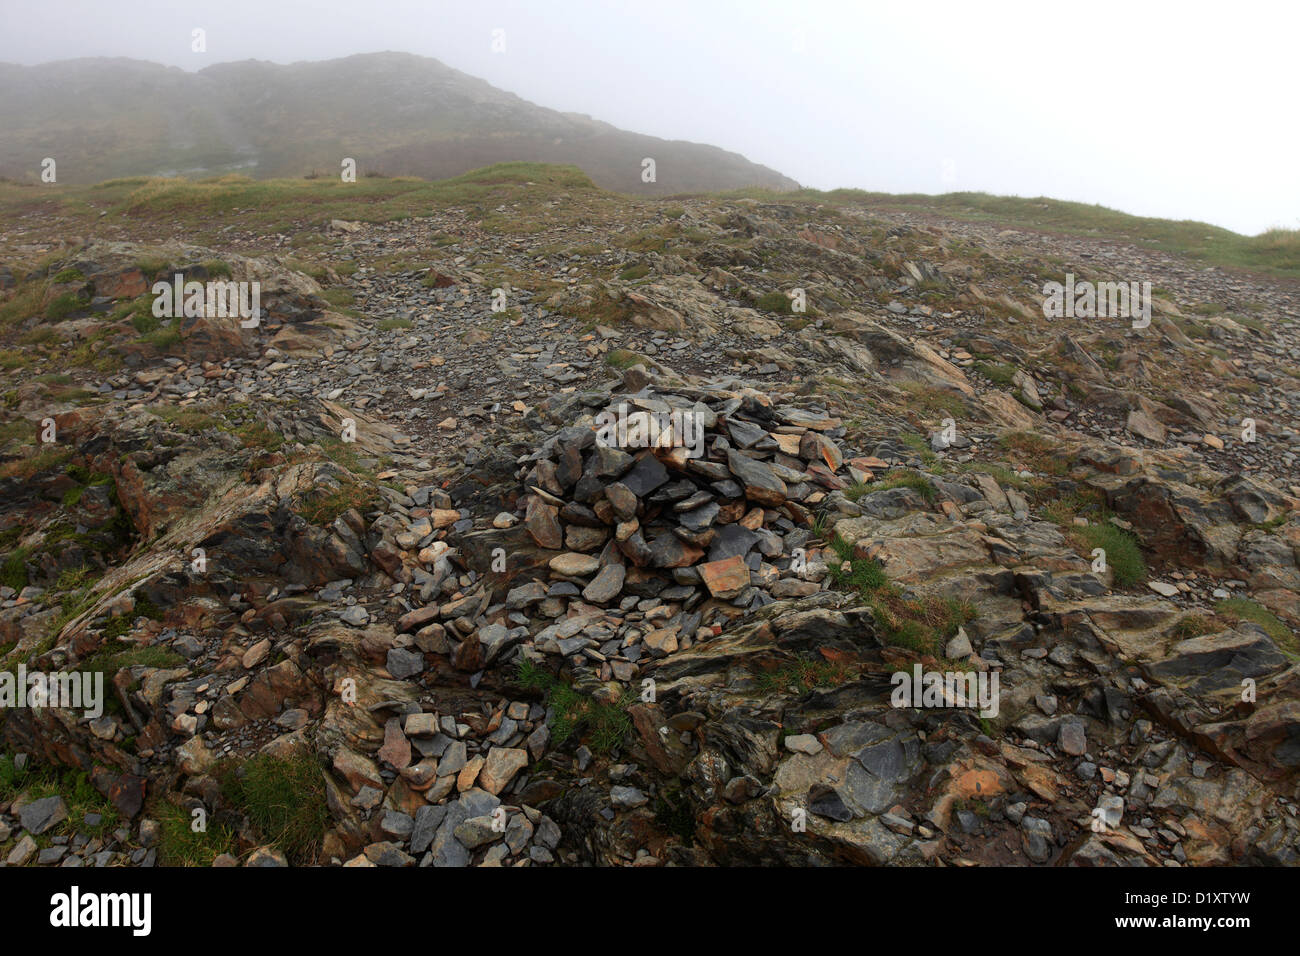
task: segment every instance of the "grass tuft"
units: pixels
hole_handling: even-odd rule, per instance
[[[1104,550],[1106,563],[1112,571],[1114,583],[1121,587],[1129,587],[1142,583],[1148,576],[1148,569],[1137,538],[1130,533],[1108,522],[1102,522],[1075,529],[1076,537],[1088,551],[1098,548]]]
[[[828,562],[832,582],[841,590],[854,590],[871,607],[886,643],[940,658],[947,639],[955,635],[960,626],[974,619],[975,609],[969,602],[931,596],[910,598],[896,585],[889,582],[883,568],[874,560],[853,558],[853,544],[836,535],[830,546],[840,560]],[[842,567],[844,562],[850,563],[847,570]]]
[[[242,812],[263,839],[279,848],[294,865],[306,865],[316,862],[329,816],[322,770],[314,756],[305,750],[301,750],[285,759],[261,753],[240,764],[219,766],[216,772],[223,797],[231,807]]]
[[[846,498],[855,502],[869,494],[901,487],[907,487],[915,491],[929,504],[933,504],[937,497],[938,491],[931,480],[918,472],[910,470],[901,470],[875,481],[854,483],[844,493]]]
[[[166,802],[154,811],[161,828],[159,843],[159,861],[161,865],[171,867],[210,867],[215,859],[223,853],[233,853],[236,848],[235,834],[225,825],[209,820],[204,831],[196,832],[194,828],[194,819],[188,809]]]
[[[608,754],[621,745],[631,729],[631,720],[626,709],[637,700],[633,694],[626,692],[615,703],[601,703],[582,693],[526,658],[519,658],[516,679],[521,686],[544,693],[551,715],[551,735],[554,742],[559,745],[575,734],[584,730],[590,750],[598,754]]]

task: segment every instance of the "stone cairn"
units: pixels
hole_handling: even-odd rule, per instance
[[[523,522],[531,541],[551,556],[544,566],[550,580],[533,580],[508,590],[504,608],[513,627],[479,636],[478,645],[497,657],[508,644],[522,644],[526,657],[560,656],[600,681],[631,682],[643,661],[668,655],[719,634],[725,622],[779,599],[807,595],[820,589],[828,571],[812,527],[816,511],[855,481],[867,481],[884,462],[863,457],[846,461],[835,440],[845,433],[841,421],[821,411],[776,404],[759,391],[691,388],[658,393],[648,387],[634,394],[613,397],[607,407],[561,430],[521,462]],[[554,622],[529,636],[529,615]]]

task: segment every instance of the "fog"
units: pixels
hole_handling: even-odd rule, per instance
[[[1020,3],[726,0],[555,0],[461,4],[422,0],[213,0],[45,0],[38,4],[1,0],[0,61],[28,64],[85,56],[127,56],[192,69],[250,57],[283,63],[394,49],[429,56],[546,107],[586,114],[636,132],[708,143],[736,151],[813,187],[932,193],[968,190],[1093,202],[1138,214],[1206,221],[1251,235],[1272,226],[1300,227],[1300,126],[1295,121],[1294,43],[1300,31],[1300,6],[1264,3]],[[191,52],[191,30],[206,30],[206,53]]]

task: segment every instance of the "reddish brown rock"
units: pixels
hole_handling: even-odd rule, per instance
[[[335,754],[333,761],[333,769],[347,781],[354,792],[358,791],[364,786],[370,786],[382,791],[385,786],[378,768],[373,761],[346,748],[340,748]]]
[[[141,269],[133,268],[111,275],[95,277],[95,291],[97,295],[120,299],[133,299],[144,294],[148,289],[147,280]]]
[[[526,510],[524,525],[539,547],[551,550],[560,550],[563,546],[563,533],[558,517],[559,509],[534,496],[530,500]]]
[[[483,789],[492,794],[499,794],[510,782],[516,774],[528,764],[528,756],[526,750],[514,748],[492,747],[478,776],[478,783]]]
[[[90,778],[92,785],[104,795],[124,817],[133,818],[138,815],[143,806],[147,787],[147,778],[127,773],[118,775],[102,767],[96,767],[92,772]]]
[[[253,720],[273,716],[285,709],[300,706],[312,713],[319,713],[321,706],[319,692],[292,660],[285,660],[258,674],[250,683],[239,699],[240,709],[248,719]]]
[[[459,671],[466,673],[472,673],[481,670],[484,664],[483,652],[477,633],[473,633],[454,650],[451,659],[452,666]]]
[[[799,451],[800,456],[808,461],[821,461],[833,472],[839,469],[843,463],[843,457],[836,443],[817,432],[805,432],[800,442]]]
[[[435,604],[415,609],[401,616],[398,621],[398,631],[403,633],[416,630],[436,619],[439,614],[439,607]]]
[[[743,558],[739,554],[717,561],[704,563],[699,566],[701,577],[713,596],[724,599],[734,597],[750,584],[750,571]]]
[[[392,543],[383,540],[371,551],[371,559],[392,578],[400,580],[404,571],[402,560],[402,553]]]
[[[385,723],[384,742],[378,753],[379,760],[387,763],[395,769],[400,771],[410,765],[412,753],[410,744],[402,730],[400,719],[395,717],[390,719]]]

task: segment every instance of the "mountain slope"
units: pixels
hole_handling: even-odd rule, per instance
[[[605,188],[655,195],[759,186],[785,190],[798,185],[779,173],[716,147],[631,133],[581,115],[545,109],[431,59],[397,52],[283,65],[259,61],[219,64],[195,73],[131,59],[81,59],[28,67],[0,64],[0,176],[34,180],[45,156],[57,160],[59,182],[84,183],[131,175],[207,175],[238,171],[261,178],[337,172],[344,156],[356,159],[359,172],[444,178],[497,162],[518,160],[576,164]],[[657,183],[641,182],[641,161],[649,156],[657,162]]]
[[[344,864],[354,866],[1199,866],[1300,864],[1300,512],[1300,288],[1294,279],[1214,269],[1140,242],[1070,231],[1086,210],[1052,209],[1051,232],[966,217],[968,205],[1028,214],[1017,202],[967,197],[955,218],[858,194],[652,199],[598,190],[576,168],[517,163],[450,179],[129,180],[93,187],[0,186],[0,674],[98,674],[107,692],[99,719],[70,707],[0,706],[0,858],[9,866]],[[156,316],[153,282],[173,276],[259,283],[261,316],[250,328],[233,315]],[[1150,281],[1149,316],[1047,317],[1041,290],[1069,273],[1086,282]],[[1123,220],[1130,235],[1158,234],[1155,221]]]

